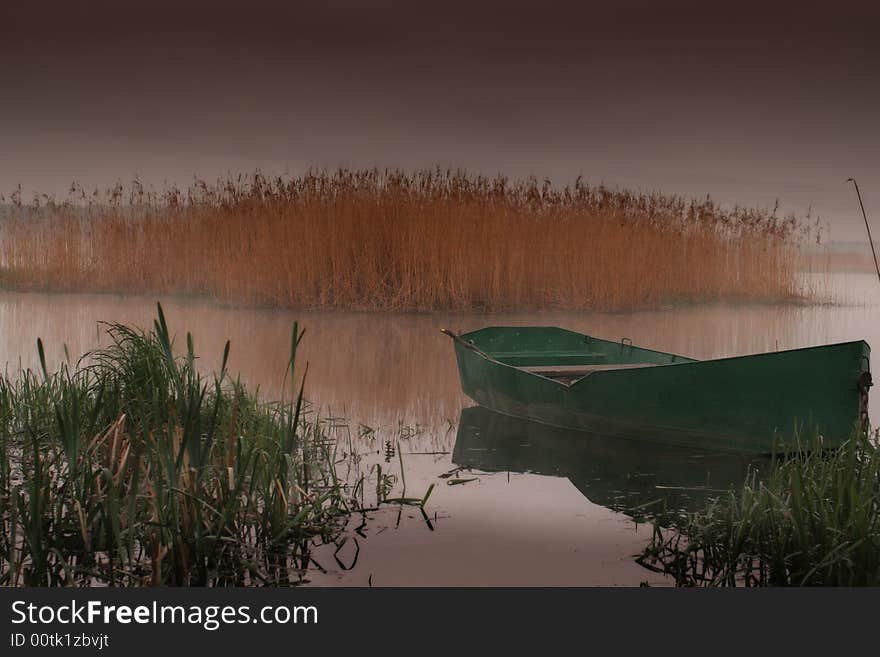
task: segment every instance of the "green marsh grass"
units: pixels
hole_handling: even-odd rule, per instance
[[[187,334],[183,355],[178,355],[160,305],[152,330],[142,331],[119,324],[106,324],[109,346],[51,372],[47,369],[42,342],[38,342],[41,370],[0,377],[0,586],[287,585],[300,583],[311,564],[311,548],[336,542],[338,552],[347,540],[343,530],[351,517],[377,507],[364,505],[364,479],[350,457],[339,454],[331,429],[308,410],[303,395],[305,375],[294,377],[297,350],[304,332],[293,325],[284,397],[278,402],[263,402],[227,373],[228,342],[219,372],[209,377],[199,372],[192,334]],[[431,490],[422,498],[393,498],[389,501],[423,507]],[[386,503],[390,486],[376,504]]]
[[[642,565],[672,577],[676,584],[687,586],[800,586],[821,585],[851,586],[880,584],[880,453],[869,437],[862,432],[851,438],[843,447],[830,453],[817,450],[768,462],[767,472],[753,471],[740,490],[732,490],[711,503],[706,510],[678,518],[670,529],[655,523],[652,541],[638,559]]]

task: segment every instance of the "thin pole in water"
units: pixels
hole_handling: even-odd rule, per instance
[[[870,243],[876,270],[878,275],[878,279],[880,279],[880,266],[878,263],[877,255],[871,235],[870,229],[862,199],[858,185],[854,178],[850,177],[846,182],[852,182],[855,188],[863,217],[865,222],[866,228]]]

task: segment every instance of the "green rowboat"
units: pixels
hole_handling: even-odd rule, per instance
[[[822,447],[836,447],[867,422],[867,393],[871,383],[868,343],[860,341],[705,361],[634,346],[629,340],[609,341],[555,327],[489,327],[461,335],[444,330],[453,340],[463,392],[480,405],[500,413],[556,426],[616,437],[704,448],[763,453],[809,448],[819,440]]]

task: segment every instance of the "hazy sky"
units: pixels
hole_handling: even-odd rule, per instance
[[[593,182],[716,197],[730,203],[771,205],[777,197],[784,208],[815,211],[831,223],[833,239],[861,238],[860,214],[847,176],[859,178],[869,213],[880,219],[880,3],[734,2],[623,0],[602,3],[453,0],[432,3],[355,0],[302,3],[292,1],[134,2],[95,0],[83,3],[1,0],[0,15],[0,189],[64,191],[73,180],[102,186],[137,175],[156,184],[258,168],[270,173],[297,172],[311,166],[456,166],[491,174],[534,175],[565,183],[581,174]]]

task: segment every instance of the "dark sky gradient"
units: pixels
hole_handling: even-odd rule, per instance
[[[125,2],[52,3],[3,0],[0,10],[0,189],[63,191],[72,180],[102,186],[137,175],[156,184],[258,168],[270,173],[297,172],[311,166],[459,166],[491,174],[534,175],[565,183],[580,174],[595,182],[696,195],[708,193],[726,202],[770,206],[777,197],[785,208],[803,212],[809,207],[831,223],[833,239],[861,239],[857,204],[844,180],[852,174],[860,180],[868,209],[880,217],[880,7],[877,3],[731,2],[656,1],[586,2],[397,2],[341,1],[314,3],[217,0],[211,3]]]

